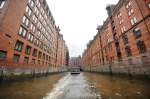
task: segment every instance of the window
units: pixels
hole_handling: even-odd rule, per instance
[[[36,6],[34,9],[37,16],[39,13],[39,11]]]
[[[25,54],[30,55],[31,49],[31,47],[30,46],[26,46]]]
[[[41,45],[40,44],[40,40],[38,38],[36,44],[37,42],[37,46]]]
[[[36,14],[39,15],[39,10],[38,11],[37,9]]]
[[[133,12],[135,11],[131,8],[129,9],[128,10],[128,15],[131,16],[131,14],[135,13]]]
[[[121,25],[124,21],[123,17],[122,19],[118,19],[120,20],[119,24]]]
[[[131,50],[129,46],[128,46],[124,48],[126,49],[125,50],[127,57],[132,56]]]
[[[32,18],[35,24],[36,22],[37,24],[37,18],[34,14],[33,17],[34,18]]]
[[[43,60],[45,60],[45,54],[43,54]]]
[[[128,10],[128,15],[131,16],[131,12],[129,11]]]
[[[131,24],[133,25],[137,23],[137,21],[136,17],[132,17],[131,20]]]
[[[33,24],[32,32],[35,32],[35,26]]]
[[[35,38],[34,40],[34,44],[38,46],[39,46],[41,42],[39,41],[40,40]]]
[[[0,0],[0,9],[2,9],[3,8],[6,1],[4,0]]]
[[[40,47],[42,50],[44,47],[44,45],[42,41]]]
[[[122,26],[121,28],[121,32],[124,33],[126,30],[125,26]]]
[[[140,28],[135,28],[133,31],[134,34],[136,38],[142,37],[141,36],[141,32]]]
[[[13,62],[18,63],[19,61],[20,55],[14,54],[13,58]]]
[[[129,2],[126,6],[126,7],[128,10],[130,6],[131,8],[131,2]]]
[[[0,60],[3,59],[5,59],[7,54],[7,52],[0,50]]]
[[[139,40],[137,43],[137,46],[139,50],[139,53],[145,53],[147,49],[146,48],[144,41]]]
[[[37,49],[34,49],[33,52],[32,56],[36,57],[37,55]]]
[[[41,58],[42,54],[42,52],[39,52],[38,58]]]
[[[27,39],[32,42],[33,40],[33,35],[29,33],[28,36],[28,38]]]
[[[48,62],[48,55],[46,55],[46,59]]]
[[[134,10],[132,9],[130,11],[132,15],[134,12]]]
[[[41,5],[39,1],[38,4],[39,9]]]
[[[23,63],[26,64],[28,63],[29,59],[28,57],[24,57]]]
[[[38,10],[36,6],[35,5],[34,10],[36,12]]]
[[[29,24],[29,20],[25,15],[23,18],[23,22],[27,27]]]
[[[34,5],[34,4],[33,0],[29,0],[29,4],[31,5],[32,8]]]
[[[34,31],[36,30],[34,25],[31,23],[30,26],[30,30],[31,28],[32,32],[36,32]]]
[[[34,38],[34,44],[37,45],[37,40],[38,39]]]
[[[40,60],[38,60],[38,64],[40,64]]]
[[[32,58],[31,64],[35,64],[36,63],[34,58],[33,60]]]
[[[123,34],[122,37],[124,44],[127,44],[128,42],[128,38],[126,34]]]
[[[118,16],[118,18],[122,17],[122,13],[120,11],[117,16]]]
[[[25,37],[26,36],[26,32],[28,31],[24,30],[26,29],[21,26],[18,33],[20,36]]]
[[[33,26],[32,22],[30,25],[30,29],[32,30]]]
[[[31,17],[32,11],[29,7],[28,5],[26,8],[26,13],[27,13],[29,17],[30,15]]]
[[[20,41],[17,41],[15,46],[15,50],[21,52],[23,45],[24,44]]]
[[[51,58],[50,57],[49,55],[49,62]]]

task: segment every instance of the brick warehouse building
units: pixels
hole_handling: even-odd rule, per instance
[[[77,56],[79,57],[71,57],[69,61],[69,70],[72,71],[80,71],[81,67],[81,56]]]
[[[55,25],[55,21],[48,6],[46,2],[46,0],[1,0],[0,3],[0,64],[5,65],[10,65],[21,66],[19,65],[28,66],[49,66],[56,67],[57,57],[61,57],[57,54],[57,49],[58,51],[57,45],[58,45],[62,44],[63,40],[62,42],[58,42],[59,30]],[[68,49],[63,49],[64,53],[68,52],[66,50]],[[63,45],[61,46],[65,46],[67,45]],[[65,59],[65,56],[61,56],[64,57]],[[65,61],[67,60],[62,60]]]
[[[69,59],[69,52],[68,47],[67,47],[63,38],[63,35],[61,34],[59,34],[58,39],[59,44],[58,42],[57,56],[57,60],[56,65],[59,66],[68,66],[69,61],[68,57]]]
[[[84,69],[93,70],[93,71],[110,72],[118,73],[135,74],[142,74],[140,75],[150,74],[150,0],[121,0],[115,5],[111,5],[107,6],[108,17],[102,26],[98,26],[97,31],[98,29],[98,32],[94,39],[88,43],[87,48],[83,53],[82,56],[82,64]]]
[[[79,61],[81,61],[81,57],[79,56],[77,57],[71,57],[69,61],[69,67],[71,68],[75,67],[79,68],[81,66],[81,62]]]

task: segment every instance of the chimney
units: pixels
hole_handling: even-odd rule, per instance
[[[97,29],[98,32],[100,32],[102,27],[101,25],[98,25],[96,29]]]
[[[112,16],[113,9],[115,8],[115,5],[111,4],[112,5],[109,5],[106,7],[107,13],[109,17]]]

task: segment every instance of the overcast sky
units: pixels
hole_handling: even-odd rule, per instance
[[[107,17],[107,12],[105,9],[107,4],[115,4],[119,1],[117,0],[47,0],[48,4],[56,22],[56,25],[59,25],[61,30],[61,34],[63,34],[67,45],[69,48],[70,56],[76,56],[81,55],[84,50],[85,49],[88,42],[93,39],[93,36],[95,36],[97,32],[96,29],[97,25],[101,25],[103,22]]]

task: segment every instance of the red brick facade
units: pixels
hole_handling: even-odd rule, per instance
[[[63,35],[59,34],[58,38],[58,42],[57,55],[57,60],[56,65],[59,66],[67,66],[69,61],[67,58],[69,57],[67,53],[69,53],[68,49],[63,38]]]
[[[80,56],[78,57],[71,57],[69,61],[69,68],[80,68],[81,64],[81,57]]]
[[[10,65],[9,63],[14,64],[18,66],[22,65],[29,66],[50,66],[54,67],[57,66],[57,58],[61,57],[57,53],[58,46],[56,45],[62,45],[64,48],[64,41],[58,41],[59,32],[55,24],[55,21],[48,6],[46,2],[46,0],[3,0],[0,4],[0,62],[1,64]],[[65,65],[63,64],[67,61],[66,60],[62,60],[63,61],[61,65]],[[62,50],[64,54],[65,53],[66,53],[66,50]],[[66,58],[63,54],[62,58]]]
[[[96,36],[94,38],[88,45],[82,56],[82,65],[85,66],[84,68],[88,67],[93,68],[91,67],[100,68],[99,71],[107,71],[103,68],[107,68],[110,72],[110,69],[115,72],[118,68],[118,71],[123,72],[127,72],[132,71],[129,73],[146,74],[150,74],[150,0],[120,0],[117,5],[111,5],[107,7],[109,17],[106,20],[103,25],[97,28],[98,32]]]

